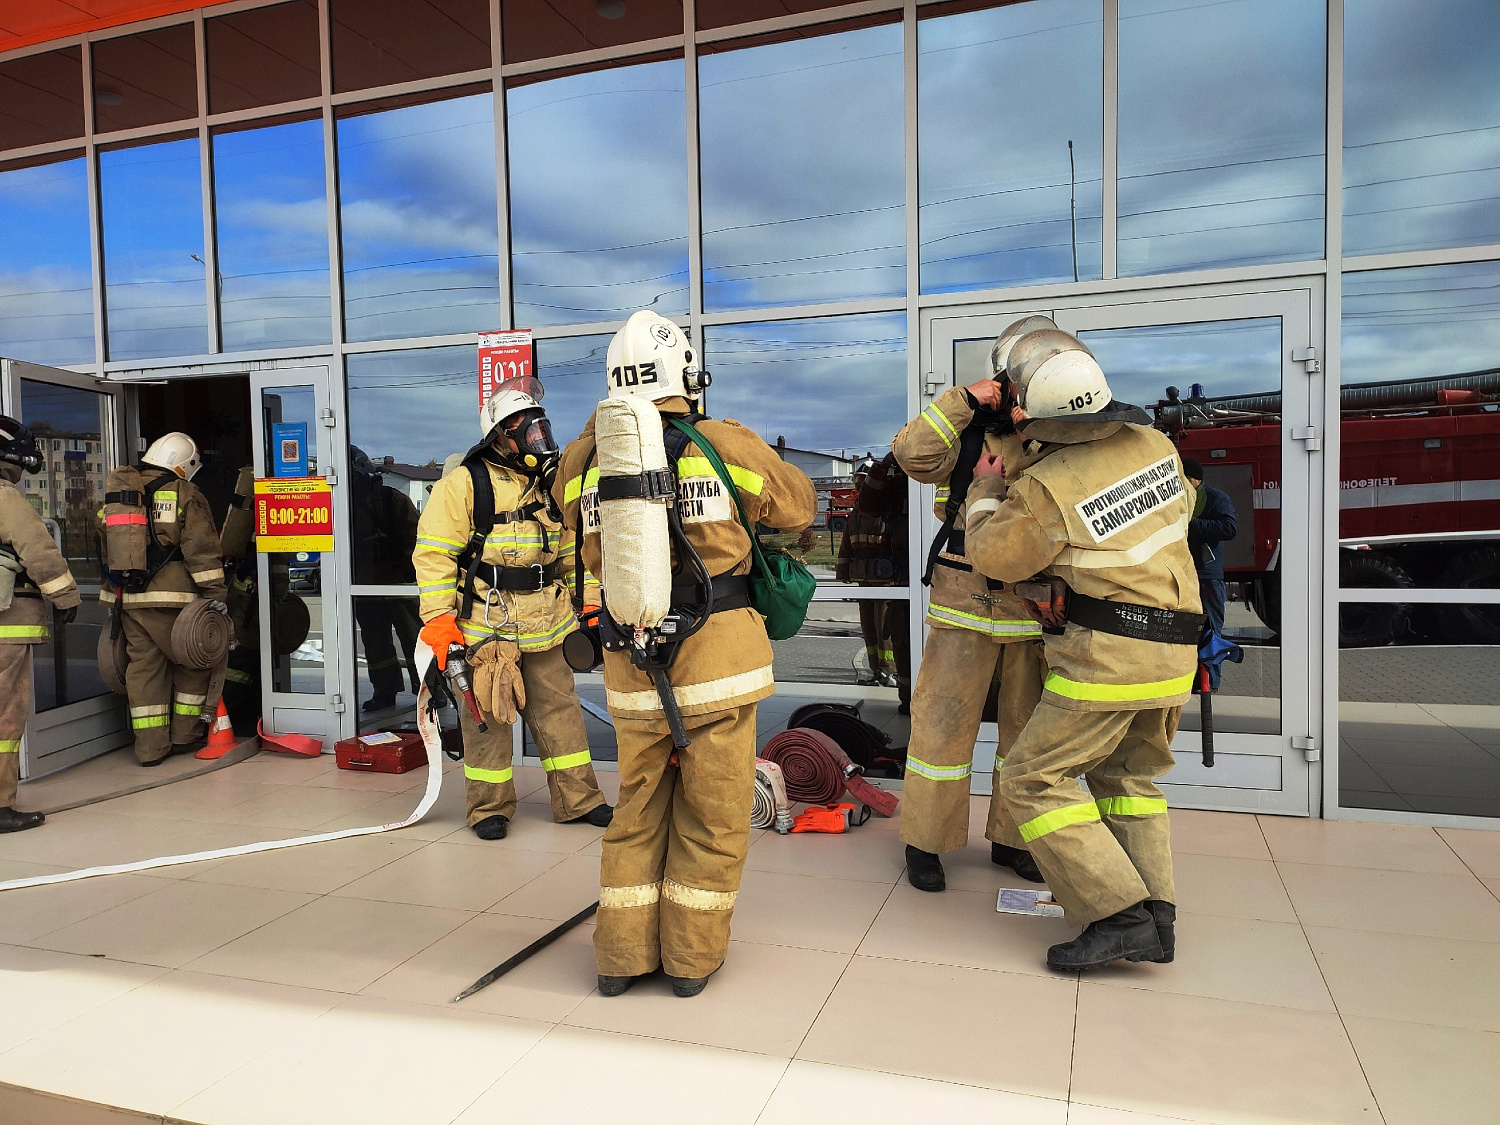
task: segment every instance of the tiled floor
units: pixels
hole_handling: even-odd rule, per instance
[[[1060,922],[995,914],[995,889],[1015,879],[989,863],[981,841],[949,857],[950,891],[926,896],[903,883],[901,845],[890,821],[841,837],[759,835],[753,842],[728,963],[698,1000],[679,1001],[656,979],[615,1000],[596,995],[588,925],[461,1006],[448,1001],[463,986],[595,897],[600,831],[551,823],[540,770],[517,770],[524,798],[509,840],[485,845],[461,826],[461,783],[453,775],[429,820],[397,833],[0,895],[0,1123],[192,1122],[207,1125],[552,1122],[730,1123],[991,1121],[1019,1125],[1500,1122],[1500,834],[1189,812],[1173,813],[1181,914],[1175,964],[1120,966],[1079,979],[1045,969],[1044,946],[1072,932]],[[409,812],[426,777],[377,778],[339,773],[329,761],[262,756],[209,776],[53,817],[41,831],[0,838],[0,879],[393,819]]]

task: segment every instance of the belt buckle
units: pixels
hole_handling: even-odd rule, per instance
[[[536,573],[536,583],[532,592],[540,592],[545,586],[545,570],[543,565],[539,563],[535,563],[530,565],[529,569],[533,569]]]

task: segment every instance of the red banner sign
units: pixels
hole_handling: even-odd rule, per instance
[[[333,550],[333,520],[331,486],[322,477],[285,477],[256,479],[254,491],[256,542],[258,551],[265,553],[320,552]]]
[[[478,334],[479,404],[481,408],[500,383],[510,379],[534,375],[532,330],[528,329],[513,330]]]

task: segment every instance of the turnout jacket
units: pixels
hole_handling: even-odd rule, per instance
[[[773,695],[772,651],[763,620],[751,607],[714,612],[702,628],[684,642],[668,675],[684,717],[729,710]],[[719,454],[736,485],[748,520],[783,531],[800,531],[811,523],[816,510],[816,492],[804,472],[785,462],[758,436],[736,421],[703,419],[694,424]],[[712,576],[747,574],[752,566],[750,537],[738,518],[732,498],[696,444],[687,443],[677,463],[679,512],[685,533]],[[595,446],[595,415],[591,415],[581,436],[565,449],[554,489],[570,528],[583,523],[582,561],[591,573],[598,574],[601,566],[597,487],[597,458],[585,469]],[[622,718],[660,718],[664,712],[650,678],[631,664],[627,653],[604,653],[604,674],[608,710]],[[686,415],[685,399],[662,404],[664,416],[681,403],[680,415]]]
[[[200,597],[221,601],[228,599],[221,544],[209,503],[200,489],[194,483],[154,467],[141,467],[141,475],[147,486],[164,475],[173,477],[154,492],[148,504],[149,527],[161,549],[176,549],[178,555],[160,569],[141,593],[121,592],[107,581],[101,585],[100,601],[108,605],[121,598],[125,610],[144,608],[182,608]],[[102,534],[102,507],[99,516],[101,552],[106,568],[114,569],[107,553],[107,537]]]
[[[79,606],[81,598],[67,563],[37,511],[15,486],[21,475],[20,467],[7,463],[0,466],[0,544],[20,561],[25,573],[17,575],[12,607],[0,613],[0,644],[37,644],[46,641],[50,635],[45,621],[43,598],[62,610]]]
[[[485,622],[490,585],[476,574],[473,607],[467,619],[461,615],[466,576],[457,563],[474,529],[474,488],[469,471],[460,465],[436,482],[418,521],[413,559],[420,598],[419,613],[424,622],[449,613],[459,615],[458,626],[470,645],[496,634],[513,641],[525,652],[542,652],[557,646],[578,627],[569,598],[576,553],[573,534],[549,513],[543,478],[514,471],[484,456],[481,461],[489,476],[497,521],[487,533],[479,561],[505,567],[557,566],[557,577],[537,592],[500,590]]]
[[[1187,529],[1194,498],[1174,445],[1153,428],[1119,422],[1085,423],[1036,420],[1026,426],[1026,435],[1047,442],[1024,462],[1016,479],[976,478],[968,502],[968,546],[977,569],[1009,583],[1043,574],[1061,577],[1072,590],[1094,598],[1196,614],[1201,611],[1197,577],[1187,543]],[[1077,710],[1135,710],[1180,705],[1188,700],[1197,663],[1196,646],[1137,640],[1089,629],[1070,622],[1061,636],[1045,636],[1047,674],[1043,697],[1056,705]]]
[[[955,538],[939,556],[933,569],[926,620],[932,627],[969,629],[1001,642],[1039,639],[1040,624],[1028,615],[1020,599],[1003,586],[997,590],[973,564],[969,546],[965,511],[959,511],[953,526]],[[945,391],[916,418],[907,423],[893,441],[893,452],[903,471],[921,483],[936,484],[935,515],[941,523],[949,497],[949,482],[960,457],[960,437],[976,413],[964,388],[958,386]],[[985,452],[1002,454],[1008,477],[1022,456],[1023,444],[1019,434],[985,434]]]

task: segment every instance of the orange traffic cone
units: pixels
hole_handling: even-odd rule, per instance
[[[221,758],[238,744],[222,697],[218,703],[217,713],[211,725],[208,739],[205,747],[196,752],[195,757],[204,760],[215,760]]]

